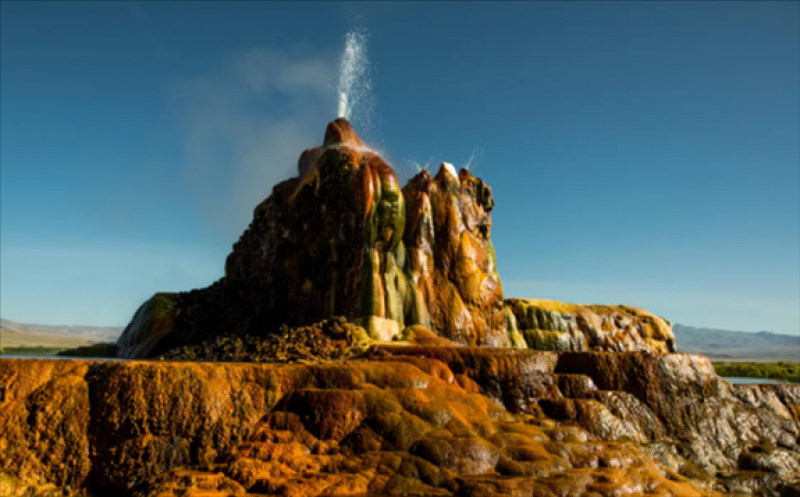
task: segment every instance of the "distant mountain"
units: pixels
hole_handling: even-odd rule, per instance
[[[800,362],[800,336],[776,334],[764,331],[755,333],[731,331],[706,328],[696,328],[679,324],[675,324],[673,328],[679,352],[703,354],[714,360],[741,360],[746,359]]]
[[[124,327],[104,327],[82,326],[66,326],[58,325],[54,326],[33,324],[18,323],[4,319],[0,319],[0,330],[5,331],[13,331],[23,333],[39,334],[61,336],[65,336],[90,340],[105,341],[115,341],[123,331]]]

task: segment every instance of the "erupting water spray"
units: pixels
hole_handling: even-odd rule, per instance
[[[477,165],[477,160],[483,153],[483,149],[477,146],[473,148],[473,149],[467,162],[464,167],[465,169],[469,170],[475,165]]]
[[[359,28],[346,33],[344,48],[339,60],[338,104],[337,117],[343,117],[350,121],[362,137],[372,131],[374,102],[371,68],[367,50],[368,40],[368,35],[365,29]],[[423,165],[415,160],[410,160],[408,165],[415,169],[417,173],[429,169],[433,161],[433,156]],[[464,167],[468,170],[473,167],[482,151],[479,147],[475,147]],[[454,176],[458,176],[455,166],[449,163],[443,163],[446,170]],[[380,154],[386,159],[386,154]]]
[[[364,29],[358,29],[349,32],[345,38],[345,47],[340,59],[338,94],[338,117],[345,117],[361,131],[368,129],[371,125],[373,102],[372,85],[367,48],[368,35]]]

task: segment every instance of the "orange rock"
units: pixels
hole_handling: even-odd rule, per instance
[[[286,400],[285,409],[297,414],[303,424],[310,433],[321,440],[332,440],[339,442],[361,425],[367,414],[367,407],[365,398],[360,392],[351,390],[319,390],[315,389],[295,392]]]
[[[339,118],[328,124],[325,135],[323,147],[328,147],[342,145],[354,148],[366,148],[366,146],[357,134],[350,123],[344,118]]]
[[[0,463],[2,488],[94,490],[141,495],[242,495],[246,492],[304,496],[361,494],[460,495],[518,494],[535,491],[542,495],[619,495],[623,494],[712,495],[681,474],[682,456],[650,453],[634,443],[602,441],[603,431],[587,432],[598,419],[591,410],[581,415],[582,404],[601,406],[600,400],[550,400],[551,404],[576,405],[569,417],[553,412],[560,421],[539,414],[514,415],[475,390],[491,383],[488,379],[513,367],[552,369],[548,353],[445,347],[416,351],[421,357],[398,357],[402,362],[381,361],[320,365],[204,364],[160,362],[44,361],[0,359],[0,383],[8,388],[0,409]],[[662,355],[616,362],[619,372],[604,366],[605,355],[584,355],[582,363],[570,355],[555,367],[573,375],[580,364],[600,388],[615,382],[624,390],[658,380],[658,374],[677,374],[679,365],[695,365],[676,384],[690,385],[714,380],[697,375],[702,363],[673,361],[671,373],[664,362],[653,365],[656,371],[633,381],[626,364],[646,365]],[[454,369],[474,383],[465,391],[452,373]],[[675,404],[687,393],[685,388],[669,396]],[[749,458],[772,465],[766,452]],[[749,409],[734,397],[724,397],[744,409]],[[778,414],[763,414],[763,424]],[[612,413],[615,405],[601,405]],[[583,389],[589,395],[605,393]]]

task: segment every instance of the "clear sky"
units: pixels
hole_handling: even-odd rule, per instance
[[[0,255],[0,316],[17,321],[50,324],[125,325],[141,302],[158,290],[173,291],[205,286],[222,275],[225,256],[275,182],[291,176],[301,150],[320,144],[326,123],[336,117],[337,61],[347,30],[360,26],[368,30],[374,89],[374,117],[360,129],[370,145],[382,151],[404,180],[419,163],[466,165],[491,185],[496,199],[493,234],[506,295],[641,306],[681,324],[737,330],[800,333],[800,2],[560,2],[375,4],[183,2],[2,2],[0,57]]]

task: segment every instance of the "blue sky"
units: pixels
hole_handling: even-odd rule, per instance
[[[375,106],[371,120],[359,129],[371,145],[383,152],[404,180],[416,171],[414,164],[466,163],[492,186],[496,199],[493,234],[506,295],[641,306],[685,325],[800,334],[800,5],[795,2],[736,2],[651,2],[377,3],[3,2],[0,53],[0,275],[0,314],[6,319],[47,324],[125,325],[139,304],[156,291],[203,287],[222,275],[225,256],[275,182],[292,175],[299,152],[320,142],[326,123],[336,117],[337,64],[346,31],[358,26],[369,31]]]

